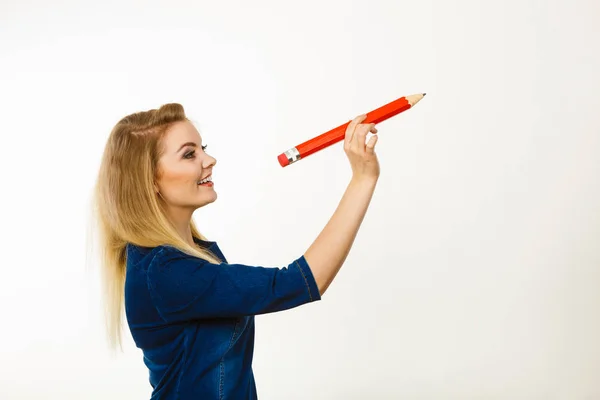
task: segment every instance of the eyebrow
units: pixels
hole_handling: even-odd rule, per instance
[[[196,147],[197,147],[196,143],[192,142],[187,142],[180,146],[181,147],[177,150],[176,154],[177,153],[182,149],[187,146]]]

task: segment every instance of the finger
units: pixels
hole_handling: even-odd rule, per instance
[[[360,118],[361,120],[362,115],[360,115],[351,120],[346,129],[345,140],[349,143],[352,139],[357,123],[358,125]]]
[[[374,152],[374,148],[377,142],[378,138],[378,136],[377,135],[373,135],[367,143],[366,146],[365,152],[371,154],[375,153]]]
[[[363,114],[356,117],[351,121],[350,122],[346,129],[345,138],[346,145],[349,146],[353,138],[356,126],[366,118],[366,114]]]
[[[376,130],[375,125],[377,124],[373,123],[369,123],[371,124],[368,124],[368,130],[367,132],[375,133],[377,132],[377,128]]]
[[[351,147],[355,151],[359,153],[364,153],[366,140],[366,137],[369,131],[373,128],[374,124],[360,124],[356,127]]]

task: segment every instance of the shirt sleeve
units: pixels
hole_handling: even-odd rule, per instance
[[[215,264],[186,254],[175,248],[165,246],[157,252],[148,268],[148,288],[158,312],[165,321],[172,322],[203,318],[228,317],[235,317],[270,313],[289,309],[321,299],[317,285],[311,270],[303,255],[284,267],[270,267],[223,263]]]

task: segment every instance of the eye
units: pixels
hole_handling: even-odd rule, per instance
[[[184,155],[183,158],[189,159],[193,157],[195,153],[195,150],[193,150],[189,152]]]
[[[201,147],[203,151],[206,150],[207,146],[208,145],[204,145]]]

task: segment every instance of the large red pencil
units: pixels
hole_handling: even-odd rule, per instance
[[[346,128],[351,121],[349,121],[331,130],[298,145],[279,155],[278,160],[281,166],[284,167],[295,162],[344,139]],[[387,104],[368,113],[365,119],[362,123],[364,124],[381,122],[411,108],[425,96],[425,93],[402,97]]]

